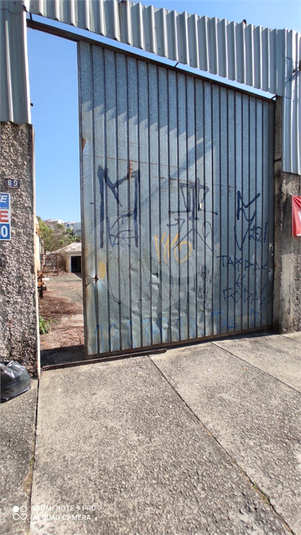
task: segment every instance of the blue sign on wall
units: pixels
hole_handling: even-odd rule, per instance
[[[11,225],[10,204],[10,193],[0,193],[0,240],[11,240]]]

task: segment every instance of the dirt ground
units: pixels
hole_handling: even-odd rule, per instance
[[[57,276],[49,275],[47,282],[47,291],[44,292],[43,298],[39,298],[39,315],[46,320],[50,320],[50,332],[40,335],[41,361],[42,366],[52,364],[84,359],[84,337],[83,314],[83,303],[82,280],[80,275],[64,273]]]

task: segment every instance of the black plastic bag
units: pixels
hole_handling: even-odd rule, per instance
[[[13,361],[8,363],[4,362],[0,363],[1,388],[0,386],[1,401],[7,401],[27,391],[31,388],[31,379],[25,367]]]

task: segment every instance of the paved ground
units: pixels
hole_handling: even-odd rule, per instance
[[[31,390],[8,402],[0,404],[0,450],[1,454],[0,471],[0,535],[12,535],[27,534],[29,527],[30,507],[34,458],[35,430],[37,399],[37,381],[32,381]]]
[[[31,463],[35,415],[35,389],[7,403],[0,406],[2,437],[1,449],[4,468],[0,491],[2,512],[1,535],[30,533],[34,535],[159,535],[202,534],[239,535],[301,534],[301,333],[290,336],[266,335],[232,339],[170,350],[164,354],[75,367],[44,372],[39,386],[34,468],[32,474]],[[20,507],[20,512],[13,512],[14,506]],[[21,519],[21,506],[26,509]]]

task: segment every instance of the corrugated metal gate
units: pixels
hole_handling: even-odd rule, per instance
[[[81,166],[85,296],[85,323],[87,352],[91,355],[152,346],[269,326],[272,322],[273,270],[273,201],[274,103],[147,61],[86,43],[79,43],[80,116],[82,143]]]

